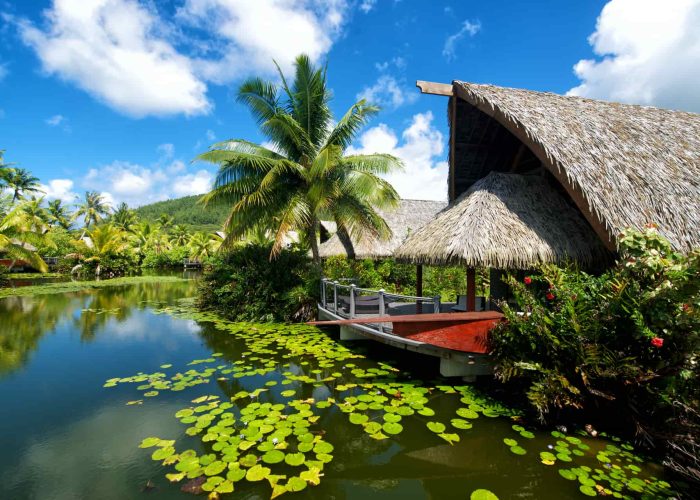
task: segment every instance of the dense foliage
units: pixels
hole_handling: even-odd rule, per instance
[[[331,279],[352,278],[359,287],[375,289],[383,289],[388,292],[409,295],[416,295],[416,266],[411,264],[401,264],[392,259],[374,260],[369,259],[353,260],[342,257],[332,257],[324,260],[323,267],[323,276]],[[424,266],[423,273],[423,296],[441,296],[443,301],[455,301],[458,295],[466,294],[466,268],[459,266]],[[477,295],[488,295],[488,277],[485,269],[480,269],[477,274]]]
[[[213,206],[205,207],[198,202],[200,198],[199,196],[189,196],[180,198],[162,201],[139,207],[134,210],[135,215],[142,221],[156,222],[163,213],[168,214],[172,217],[174,225],[183,224],[191,231],[198,231],[211,232],[219,230],[222,228],[228,214],[228,207],[224,206]]]
[[[320,273],[304,251],[284,249],[274,260],[269,260],[271,245],[251,245],[237,247],[228,252],[217,255],[200,280],[199,297],[199,306],[205,309],[213,310],[230,319],[241,321],[299,321],[309,319],[315,314],[315,306],[318,300],[319,280]]]
[[[502,305],[507,319],[491,336],[490,349],[497,362],[497,374],[500,379],[525,384],[528,398],[542,420],[556,420],[572,410],[584,410],[604,415],[608,425],[617,420],[627,428],[635,428],[645,437],[670,443],[680,468],[687,467],[688,457],[698,457],[697,437],[700,431],[700,251],[684,256],[674,253],[669,244],[651,225],[643,232],[627,230],[620,239],[620,262],[606,273],[596,277],[574,270],[548,266],[540,274],[526,277],[523,283],[510,278],[516,305]]]

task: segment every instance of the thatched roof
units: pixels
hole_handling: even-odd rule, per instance
[[[361,237],[359,241],[353,238],[353,242],[356,258],[382,258],[392,256],[393,252],[409,234],[415,231],[434,218],[436,214],[446,206],[445,202],[418,200],[401,200],[398,208],[388,211],[378,210],[379,214],[383,217],[392,233],[391,239],[382,241],[368,235]],[[325,242],[320,245],[319,249],[321,258],[347,255],[345,249],[336,233]]]
[[[700,115],[691,113],[487,85],[480,85],[454,81],[455,112],[452,116],[453,128],[456,124],[453,166],[450,180],[451,194],[457,196],[490,171],[522,172],[541,164],[560,183],[599,236],[610,248],[614,248],[618,234],[627,227],[641,228],[648,223],[657,223],[660,232],[681,252],[700,247]]]
[[[565,198],[554,189],[540,176],[528,176],[492,172],[474,184],[452,204],[437,215],[435,219],[410,235],[393,254],[399,260],[428,264],[461,264],[471,267],[483,266],[504,269],[529,269],[544,263],[559,263],[575,261],[586,267],[593,267],[609,259],[609,253],[576,208],[571,206]]]

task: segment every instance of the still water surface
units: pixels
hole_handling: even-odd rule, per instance
[[[138,445],[148,435],[177,440],[177,449],[194,448],[199,454],[210,452],[199,439],[184,435],[187,427],[173,416],[178,410],[193,406],[192,399],[209,394],[219,395],[223,402],[240,390],[252,391],[272,380],[282,383],[291,366],[289,357],[279,356],[277,369],[261,375],[223,381],[211,376],[211,382],[178,391],[165,390],[148,399],[132,383],[103,388],[106,379],[160,371],[160,365],[173,365],[172,370],[185,371],[191,361],[220,353],[219,363],[241,362],[246,342],[207,323],[157,313],[157,309],[194,294],[194,282],[117,287],[76,293],[0,299],[0,499],[128,499],[193,498],[179,489],[185,481],[171,485],[164,475],[174,470],[151,459],[152,449],[140,449]],[[320,485],[282,497],[356,499],[466,499],[474,489],[487,488],[502,498],[556,499],[585,498],[579,491],[580,482],[563,479],[557,468],[587,464],[596,469],[595,452],[608,444],[602,440],[587,440],[593,452],[575,459],[574,464],[543,465],[537,454],[558,440],[544,432],[526,441],[511,429],[513,422],[509,417],[477,418],[472,429],[459,431],[461,440],[452,446],[425,428],[425,422],[436,419],[415,415],[403,417],[404,432],[383,440],[373,440],[359,426],[350,424],[347,415],[331,407],[320,412],[324,439],[334,445],[333,460],[326,465]],[[400,369],[434,376],[437,365],[432,359],[412,358],[392,361]],[[267,484],[239,482],[232,498],[269,498],[271,489]],[[439,415],[452,415],[460,405],[458,397],[434,396],[430,405]],[[358,366],[378,366],[373,357],[394,357],[394,352],[367,343],[368,359],[355,361]],[[527,442],[527,455],[514,455],[503,442],[504,437]],[[280,403],[283,385],[260,395],[260,402]],[[662,478],[661,469],[651,464],[642,464],[644,474]],[[320,384],[307,390],[305,398],[328,390]],[[292,361],[296,374],[312,369]],[[343,383],[353,382],[350,373],[344,375]],[[125,404],[140,399],[143,405]]]

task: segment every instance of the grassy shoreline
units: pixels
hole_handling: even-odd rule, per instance
[[[184,282],[189,280],[185,278],[164,276],[136,276],[132,277],[124,277],[109,279],[98,281],[83,281],[51,283],[13,288],[0,288],[0,298],[16,296],[32,296],[80,291],[115,286],[120,286],[149,283],[165,283]]]

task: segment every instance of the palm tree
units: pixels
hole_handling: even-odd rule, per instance
[[[167,214],[163,213],[156,220],[156,221],[160,226],[162,230],[167,232],[172,226],[174,223],[174,218],[171,216]]]
[[[14,163],[5,163],[4,159],[4,155],[6,150],[0,150],[0,188],[6,187],[7,178],[11,173],[13,169],[11,168]]]
[[[76,242],[76,246],[80,253],[86,257],[83,262],[97,262],[96,273],[98,277],[101,273],[101,262],[107,257],[116,255],[127,250],[129,247],[127,235],[124,231],[110,224],[105,224],[86,231],[87,238],[84,237]]]
[[[78,217],[83,216],[85,229],[89,228],[91,224],[96,224],[102,221],[103,217],[110,213],[109,206],[103,195],[94,191],[86,191],[84,202],[78,206],[78,210],[75,212],[75,216]]]
[[[137,222],[137,217],[134,210],[130,209],[126,203],[122,202],[117,207],[111,215],[110,222],[116,227],[128,232],[132,232],[133,227]]]
[[[190,251],[190,256],[195,259],[199,259],[213,255],[219,248],[223,240],[216,234],[209,234],[202,232],[197,232],[191,236],[188,244]]]
[[[47,210],[42,206],[44,198],[39,198],[33,197],[29,200],[27,200],[20,205],[21,209],[25,215],[27,224],[32,231],[42,234],[48,231],[50,216]]]
[[[0,251],[12,260],[11,269],[17,260],[24,260],[34,268],[45,273],[48,269],[46,264],[35,250],[36,246],[44,244],[53,245],[44,233],[38,232],[33,229],[22,204],[20,204],[6,213],[0,214]]]
[[[65,205],[63,205],[60,199],[49,201],[48,206],[48,211],[51,223],[67,231],[71,229],[73,222],[73,215]]]
[[[319,262],[318,243],[319,220],[326,217],[335,221],[349,255],[355,255],[349,235],[367,232],[375,236],[388,237],[391,231],[375,209],[396,205],[400,199],[392,186],[379,176],[401,168],[401,161],[388,154],[357,155],[345,156],[344,152],[360,130],[379,109],[361,100],[353,105],[334,127],[329,105],[331,95],[326,85],[326,70],[313,67],[308,56],[302,55],[295,60],[295,77],[291,87],[278,67],[282,86],[256,78],[248,79],[239,88],[237,100],[247,106],[257,120],[262,132],[273,143],[271,149],[238,138],[215,144],[197,159],[217,164],[219,168],[213,190],[203,198],[203,203],[226,203],[232,207],[225,225],[227,247],[242,237],[262,221],[275,221],[272,257],[281,250],[286,235],[293,230],[302,231],[309,242],[314,260]]]
[[[12,201],[15,202],[22,198],[28,193],[34,193],[41,192],[38,178],[31,175],[31,174],[28,170],[21,168],[14,168],[5,174],[5,182],[8,188],[13,189],[13,194]]]
[[[189,240],[190,236],[189,230],[187,226],[180,224],[173,226],[171,233],[171,243],[176,246],[182,246],[186,245]]]

